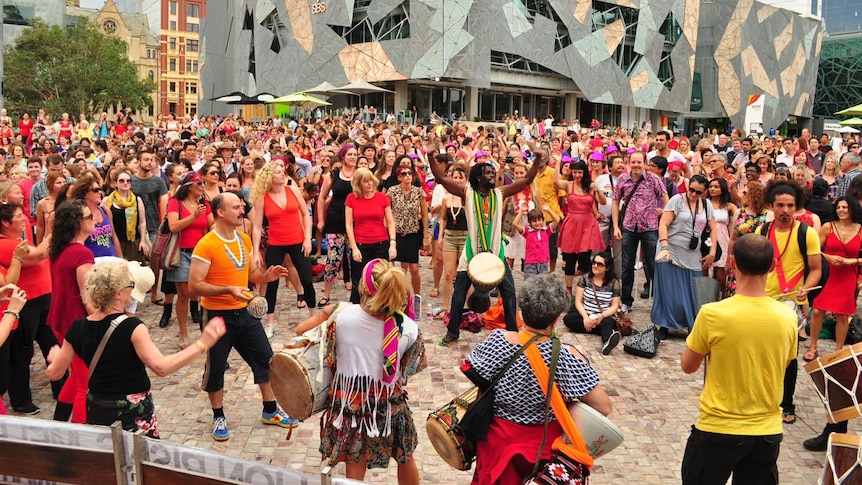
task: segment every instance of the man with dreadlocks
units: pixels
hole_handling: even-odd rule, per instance
[[[539,171],[546,165],[541,154],[537,153],[534,161],[525,177],[503,187],[497,187],[497,168],[492,162],[478,163],[471,168],[468,179],[469,185],[462,184],[445,175],[439,164],[431,164],[431,168],[437,182],[443,186],[449,193],[461,197],[467,216],[468,237],[463,251],[460,257],[450,306],[451,312],[446,335],[440,343],[441,346],[449,347],[460,337],[460,313],[463,308],[471,282],[467,269],[469,263],[473,256],[482,252],[488,252],[499,257],[504,262],[505,276],[498,286],[503,302],[504,315],[507,331],[517,331],[515,286],[510,268],[505,262],[504,246],[501,231],[504,199],[518,193],[531,183]],[[438,160],[442,163],[448,162],[448,154],[438,154]]]

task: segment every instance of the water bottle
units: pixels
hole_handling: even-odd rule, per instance
[[[432,303],[428,303],[426,306],[426,316],[429,318],[433,317],[433,305]]]
[[[414,300],[413,310],[415,315],[415,321],[421,321],[422,307],[422,297],[418,294],[413,296]]]

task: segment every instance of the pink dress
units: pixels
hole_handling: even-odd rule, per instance
[[[578,194],[571,192],[566,196],[567,206],[567,214],[560,228],[560,234],[558,240],[558,246],[563,253],[581,253],[589,251],[601,251],[606,247],[602,239],[598,224],[593,214],[592,209],[594,200],[592,194]]]

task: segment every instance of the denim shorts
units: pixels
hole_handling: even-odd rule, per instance
[[[549,273],[549,263],[532,263],[530,264],[524,264],[523,269],[524,279],[528,279],[529,277],[536,276]]]
[[[165,272],[165,276],[168,281],[178,283],[187,283],[189,279],[189,273],[192,254],[192,249],[181,249],[181,263],[179,268]]]

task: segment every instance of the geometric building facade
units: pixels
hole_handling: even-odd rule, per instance
[[[832,118],[836,112],[840,111],[852,106],[862,103],[862,35],[830,36],[824,39],[820,59],[817,87],[817,95],[815,100],[814,115],[818,117]]]
[[[789,115],[811,116],[821,36],[820,22],[796,13],[747,0],[412,0],[208,0],[208,16],[202,24],[201,112],[225,112],[230,107],[208,102],[208,98],[238,90],[250,94],[267,91],[278,95],[310,88],[324,81],[340,86],[360,78],[397,91],[383,108],[401,110],[417,103],[420,111],[436,110],[441,98],[452,112],[464,113],[467,118],[499,119],[516,109],[527,116],[590,119],[598,109],[607,114],[602,121],[625,126],[662,115],[692,118],[728,117],[740,127],[749,94],[766,94],[764,126],[777,125]]]

